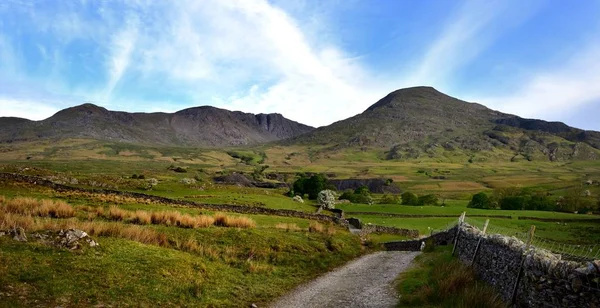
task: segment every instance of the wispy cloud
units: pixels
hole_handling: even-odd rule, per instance
[[[110,59],[107,63],[108,66],[109,78],[104,91],[104,99],[110,99],[115,88],[123,76],[130,63],[130,59],[136,43],[138,32],[138,22],[136,18],[128,20],[126,28],[113,36],[110,47],[111,53]]]
[[[458,69],[462,69],[472,61],[493,42],[504,33],[523,22],[535,12],[538,7],[537,1],[529,1],[525,4],[521,1],[505,0],[495,0],[487,1],[467,0],[454,11],[450,13],[442,32],[432,43],[414,70],[406,80],[405,83],[413,85],[422,85],[426,84],[446,88],[447,84],[452,82],[452,76]]]
[[[532,117],[559,120],[577,112],[578,108],[590,104],[600,104],[600,70],[600,41],[593,41],[574,54],[563,65],[545,71],[532,73],[531,80],[511,94],[489,97],[472,97],[478,101],[484,102],[489,106],[503,111],[520,115],[526,117]]]

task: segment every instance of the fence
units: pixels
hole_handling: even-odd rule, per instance
[[[500,293],[505,301],[519,307],[600,307],[600,261],[597,260],[600,255],[600,245],[575,245],[557,242],[535,236],[535,226],[531,226],[528,232],[517,231],[495,225],[488,220],[484,221],[468,218],[463,214],[458,222],[459,227],[447,232],[455,232],[453,251],[463,263],[469,264],[480,278],[495,287]]]

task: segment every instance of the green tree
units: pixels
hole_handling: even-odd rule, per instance
[[[503,210],[523,210],[525,206],[527,199],[523,196],[507,196],[509,197],[505,197],[500,200],[500,208]]]
[[[437,205],[438,203],[438,197],[432,194],[426,194],[428,195],[419,196],[417,202],[418,205]]]
[[[492,208],[492,204],[488,195],[482,192],[472,195],[472,199],[469,203],[467,207],[469,208],[488,209]]]
[[[401,196],[403,206],[404,205],[418,205],[418,200],[417,196],[413,193],[409,192],[404,192]]]

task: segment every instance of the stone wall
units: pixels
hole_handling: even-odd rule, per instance
[[[600,277],[600,261],[576,262],[562,260],[560,256],[543,249],[535,248],[526,249],[526,244],[515,238],[495,234],[489,235],[484,235],[476,228],[466,225],[460,231],[456,252],[460,260],[467,264],[471,264],[477,243],[481,240],[479,251],[472,266],[478,277],[496,288],[506,302],[510,302],[515,284],[518,276],[521,263],[524,259],[523,270],[517,291],[515,303],[517,307],[600,307],[600,289],[597,281]]]
[[[565,260],[559,255],[550,252],[546,250],[533,247],[527,249],[526,244],[516,238],[495,234],[484,235],[476,228],[465,224],[460,228],[456,250],[457,257],[464,263],[472,266],[478,278],[486,282],[495,288],[506,303],[510,303],[522,262],[523,266],[515,299],[515,307],[589,307],[600,308],[600,261],[577,262]],[[434,234],[430,237],[417,240],[392,242],[384,243],[386,250],[417,251],[421,248],[421,243],[431,238],[437,245],[454,243],[454,238],[457,233],[457,226],[449,230]],[[473,259],[477,246],[481,239],[481,243],[475,259]]]
[[[0,180],[5,180],[26,183],[48,187],[57,191],[74,192],[78,192],[94,194],[100,194],[115,195],[149,201],[159,203],[180,205],[199,208],[214,211],[222,211],[248,214],[269,215],[301,218],[315,220],[325,222],[331,222],[347,226],[345,219],[322,214],[315,214],[292,210],[278,209],[273,209],[261,207],[224,204],[203,204],[192,201],[173,199],[141,193],[103,189],[88,189],[58,184],[39,177],[9,173],[0,173]]]
[[[423,242],[427,242],[430,238],[436,246],[442,245],[444,246],[453,243],[453,240],[456,233],[456,226],[448,230],[432,234],[431,236],[421,239],[416,240],[400,241],[388,242],[383,244],[385,249],[389,251],[419,251]]]
[[[369,224],[362,224],[361,234],[364,235],[372,233],[381,233],[397,235],[405,236],[413,238],[418,238],[419,234],[418,230],[404,229],[397,228],[393,227],[384,226]]]

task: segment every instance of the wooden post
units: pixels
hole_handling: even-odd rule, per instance
[[[483,237],[486,233],[487,228],[489,223],[489,219],[487,219],[484,225],[481,237],[479,239],[475,249],[471,263],[471,265],[472,267],[476,259]]]
[[[522,259],[514,286],[511,299],[511,305],[515,304],[518,288],[519,283],[522,275],[524,265],[526,257],[527,249],[528,251],[530,247],[534,236],[534,234],[536,227],[532,225],[529,232],[527,241],[526,246],[525,252],[522,257]]]
[[[465,218],[466,212],[463,212],[459,218],[459,221],[457,227],[457,231],[454,240],[454,244],[452,252],[452,256],[454,256],[457,246],[460,233],[460,229],[463,223]]]

